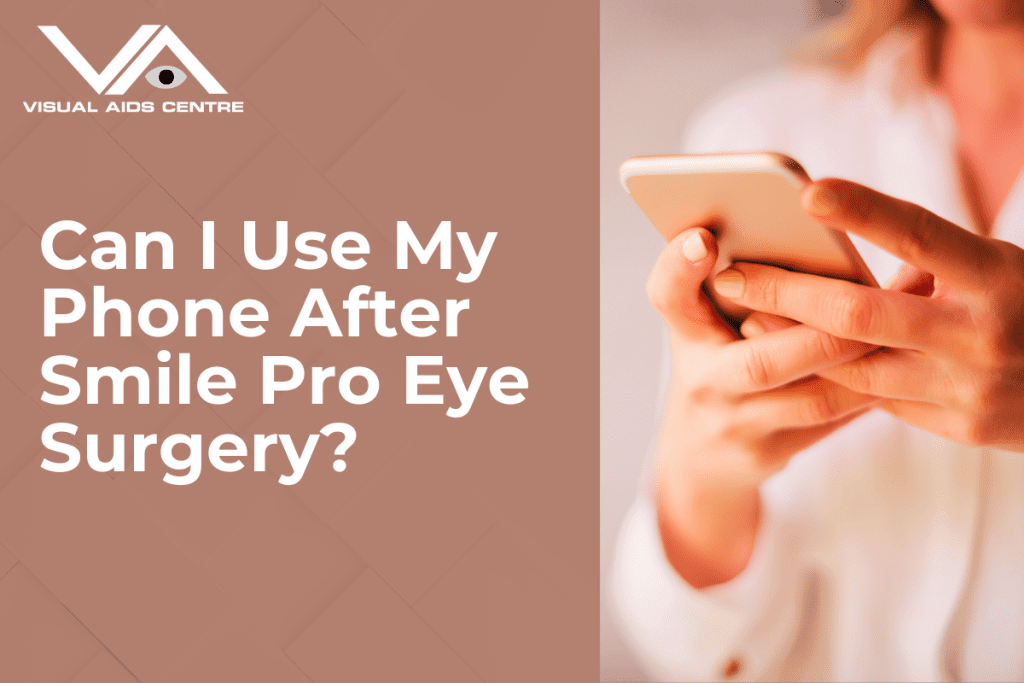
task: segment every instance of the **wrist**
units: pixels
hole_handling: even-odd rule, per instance
[[[735,577],[747,566],[755,544],[760,513],[760,498],[757,486],[750,484],[733,485],[722,482],[700,481],[663,472],[658,484],[657,497],[658,526],[667,559],[681,577],[698,589],[725,582]]]

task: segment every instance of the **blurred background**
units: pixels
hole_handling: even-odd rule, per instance
[[[678,153],[685,123],[710,95],[738,80],[783,65],[786,51],[806,30],[842,11],[843,2],[832,0],[601,0],[601,569],[602,575],[601,636],[601,678],[610,681],[642,681],[643,673],[622,639],[603,588],[620,524],[636,494],[641,468],[656,425],[658,392],[662,378],[665,332],[660,319],[650,306],[645,295],[645,278],[665,243],[619,183],[617,169],[624,160],[635,155]]]

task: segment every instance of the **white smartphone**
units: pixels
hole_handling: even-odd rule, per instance
[[[620,178],[625,188],[666,240],[671,240],[683,230],[697,226],[707,227],[718,240],[719,254],[711,276],[739,261],[759,263],[846,280],[877,288],[877,282],[847,235],[820,224],[801,208],[800,192],[810,179],[799,163],[785,155],[769,152],[753,153],[634,157],[620,167]]]

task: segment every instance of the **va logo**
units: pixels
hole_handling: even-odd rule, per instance
[[[165,47],[169,49],[205,89],[209,94],[223,94],[227,92],[172,31],[168,26],[152,25],[143,25],[100,73],[96,71],[56,26],[38,26],[43,33],[98,94],[103,94],[104,89],[121,73],[105,95],[123,95]],[[178,87],[188,76],[177,67],[165,66],[152,69],[145,77],[155,87],[164,89]],[[121,72],[127,64],[128,68]]]

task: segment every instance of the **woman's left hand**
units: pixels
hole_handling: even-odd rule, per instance
[[[806,186],[802,198],[805,211],[832,228],[857,234],[919,269],[914,285],[901,291],[876,288],[757,264],[737,263],[717,276],[714,283],[717,293],[753,310],[798,321],[841,338],[861,341],[884,347],[861,358],[829,369],[821,375],[858,392],[886,398],[880,407],[912,424],[971,446],[984,445],[1024,452],[1024,250],[1010,243],[973,234],[917,206],[844,180],[826,179]]]

